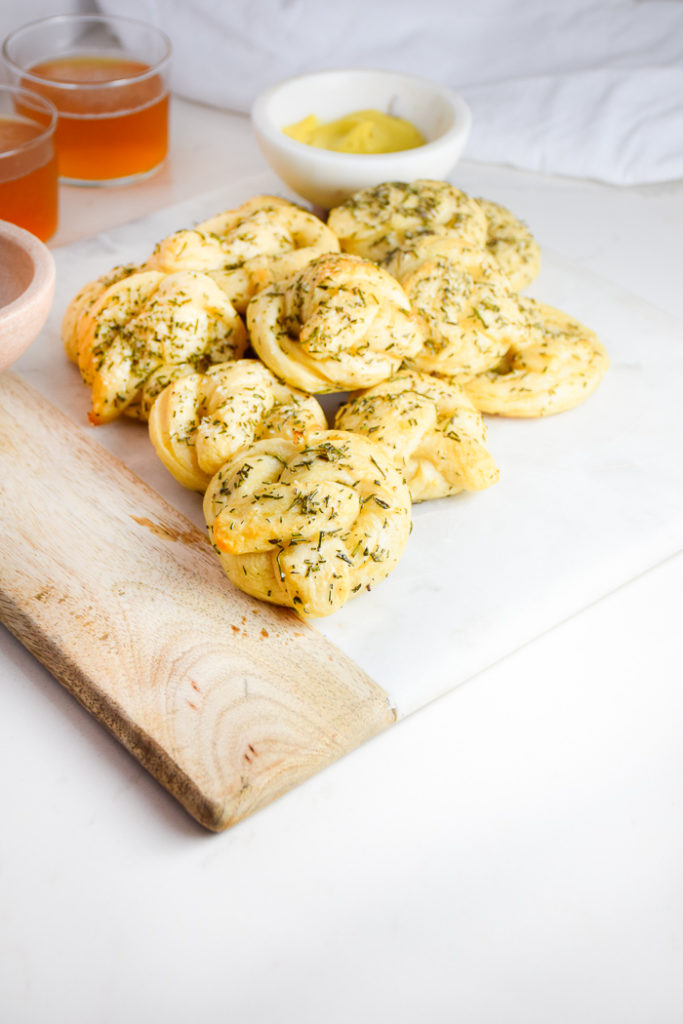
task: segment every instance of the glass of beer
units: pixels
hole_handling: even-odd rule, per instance
[[[56,109],[48,100],[31,92],[0,83],[0,219],[13,223],[31,232],[43,241],[47,241],[56,231],[58,220],[58,194],[57,163],[55,145]]]
[[[163,31],[131,18],[87,14],[53,16],[30,23],[9,35],[3,45],[3,57],[17,85],[49,99],[58,110],[56,140],[59,177],[64,183],[78,185],[120,185],[151,175],[163,164],[168,148],[169,95],[168,80],[171,45]]]

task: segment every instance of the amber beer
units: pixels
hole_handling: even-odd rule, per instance
[[[0,86],[0,219],[6,220],[30,231],[43,241],[47,241],[56,231],[58,219],[57,163],[54,142],[55,111],[43,100],[8,86]],[[18,115],[17,108],[24,106],[25,116]]]
[[[95,15],[57,15],[34,22],[12,33],[4,42],[2,54],[17,82],[51,101],[58,110],[56,140],[59,177],[68,184],[121,184],[148,175],[162,165],[168,150],[168,74],[171,47],[163,31],[133,19]]]
[[[141,62],[119,58],[78,56],[45,61],[31,67],[31,87],[52,101],[58,107],[57,143],[59,176],[67,180],[91,181],[120,180],[149,173],[163,162],[168,148],[168,94],[159,75],[149,74],[151,68]]]

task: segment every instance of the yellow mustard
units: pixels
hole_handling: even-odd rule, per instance
[[[316,147],[345,153],[366,154],[390,153],[415,148],[424,144],[426,140],[411,122],[373,109],[363,109],[349,114],[333,122],[321,123],[313,113],[298,122],[284,128],[282,132],[297,141]]]

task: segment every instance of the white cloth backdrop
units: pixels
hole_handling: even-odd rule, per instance
[[[174,45],[173,89],[183,96],[246,113],[258,92],[281,79],[305,71],[350,66],[402,69],[437,79],[462,92],[473,110],[474,126],[466,157],[476,161],[505,163],[522,168],[626,184],[648,183],[683,178],[683,0],[397,0],[96,0],[101,10],[143,18],[164,27]]]

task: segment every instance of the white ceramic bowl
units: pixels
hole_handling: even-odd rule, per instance
[[[464,100],[446,87],[412,75],[379,70],[350,69],[321,72],[295,77],[267,90],[256,99],[251,112],[253,129],[265,158],[281,179],[298,195],[325,209],[337,205],[358,189],[390,181],[412,181],[419,178],[445,179],[455,166],[468,140],[471,124],[471,114]],[[338,153],[317,148],[295,141],[284,134],[281,129],[313,113],[322,122],[337,119],[356,110],[372,108],[412,121],[427,140],[426,145],[395,153],[374,155]]]
[[[27,349],[45,324],[53,300],[55,285],[55,265],[51,251],[33,234],[6,221],[0,221],[0,371],[5,370]]]

